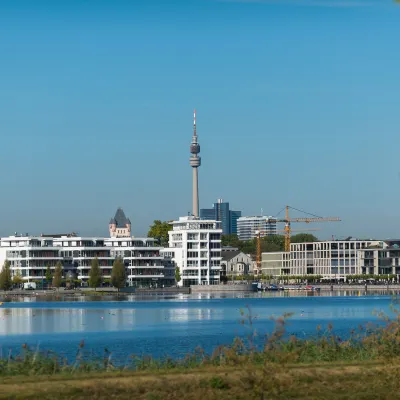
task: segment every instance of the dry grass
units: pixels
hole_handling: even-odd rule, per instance
[[[198,399],[217,400],[247,399],[251,400],[284,399],[389,399],[400,398],[400,359],[394,359],[388,364],[379,363],[345,364],[292,365],[282,366],[268,363],[258,367],[247,365],[232,367],[206,367],[186,372],[171,371],[163,373],[128,372],[116,374],[101,373],[75,376],[31,377],[9,377],[0,384],[0,399],[85,399],[108,400],[113,398],[124,399],[157,400],[193,400]]]

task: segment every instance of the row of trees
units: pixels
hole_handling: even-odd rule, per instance
[[[230,246],[238,248],[241,251],[246,254],[255,255],[257,246],[256,239],[252,239],[247,241],[240,241],[237,235],[231,234],[233,235],[222,235],[222,246]],[[284,251],[284,247],[285,239],[284,235],[272,235],[261,238],[261,252],[273,252]],[[313,234],[300,233],[295,235],[291,236],[291,243],[317,242],[318,240]]]
[[[12,277],[11,272],[10,264],[8,260],[6,260],[0,274],[0,290],[6,291],[11,289],[13,285],[22,284],[24,280],[19,272]],[[111,276],[111,285],[119,289],[126,286],[126,278],[125,267],[122,258],[117,258],[113,264]],[[53,287],[58,288],[61,286],[63,279],[63,267],[60,262],[55,265],[54,274],[49,266],[48,266],[46,271],[45,278],[48,284],[52,284]],[[103,281],[103,279],[97,258],[92,260],[89,275],[89,286],[95,289],[101,285]]]

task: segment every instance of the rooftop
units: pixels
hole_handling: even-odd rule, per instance
[[[110,220],[110,224],[114,224],[118,227],[116,228],[125,228],[126,226],[131,224],[131,221],[126,216],[122,208],[118,208],[114,217]]]

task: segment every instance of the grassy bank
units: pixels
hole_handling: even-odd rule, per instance
[[[51,377],[10,377],[2,380],[0,387],[0,399],[88,399],[108,399],[112,398],[125,399],[160,400],[193,400],[197,399],[218,400],[247,399],[251,400],[282,399],[392,399],[399,397],[400,381],[399,359],[392,359],[390,363],[374,363],[370,362],[337,364],[289,365],[266,364],[262,366],[234,367],[208,367],[183,371],[161,371],[157,374],[146,372],[138,372],[100,373],[71,376],[60,375]]]

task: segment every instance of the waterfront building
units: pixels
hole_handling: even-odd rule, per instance
[[[49,265],[53,271],[57,262],[62,262],[63,260],[58,247],[54,245],[54,239],[51,237],[46,237],[22,235],[19,236],[15,235],[9,237],[1,238],[0,245],[0,268],[2,268],[5,260],[9,260],[12,275],[15,275],[17,272],[21,274],[22,278],[27,280],[34,279],[43,280],[45,277],[46,270]]]
[[[245,216],[237,219],[237,228],[238,238],[241,240],[250,240],[256,237],[259,230],[262,236],[276,235],[276,220],[274,217],[260,216]]]
[[[220,227],[220,222],[213,220],[201,220],[193,216],[187,216],[185,217],[180,217],[178,221],[171,222],[173,228],[169,233],[169,248],[163,251],[164,255],[171,258],[176,268],[179,268],[181,280],[177,285],[181,286],[220,284],[221,256],[221,240],[222,230]]]
[[[130,219],[126,217],[124,212],[122,208],[118,208],[114,217],[113,219],[112,217],[109,223],[109,227],[110,237],[130,237],[131,235],[131,223]]]
[[[231,234],[237,234],[237,221],[241,216],[241,211],[236,211],[230,210],[229,202],[224,202],[223,199],[218,199],[216,203],[213,204],[212,208],[208,209],[200,209],[200,218],[207,220],[216,220],[221,222],[221,227],[224,235]]]
[[[221,253],[221,276],[225,276],[229,279],[237,276],[250,275],[254,274],[254,262],[250,256],[246,254],[235,248],[223,247]]]
[[[144,287],[155,286],[174,286],[174,270],[167,262],[164,266],[164,259],[161,253],[162,248],[157,244],[155,239],[150,238],[122,237],[105,238],[99,237],[80,237],[73,235],[60,235],[55,237],[43,236],[15,236],[1,238],[0,244],[0,266],[7,259],[10,263],[12,275],[19,273],[27,281],[44,281],[48,265],[54,271],[56,263],[61,262],[63,269],[63,276],[79,280],[85,285],[88,281],[91,264],[94,258],[98,259],[100,269],[103,280],[110,280],[113,263],[117,257],[122,258],[126,268],[128,286]]]
[[[338,240],[303,243],[292,243],[290,249],[289,253],[285,252],[265,253],[262,254],[262,273],[266,275],[280,276],[281,275],[294,275],[298,276],[313,275],[320,275],[326,278],[343,278],[348,275],[357,275],[363,273],[360,265],[360,259],[362,252],[372,246],[377,246],[380,242],[375,240],[361,240],[350,238],[344,240]]]
[[[140,287],[154,287],[173,286],[175,283],[174,269],[168,261],[165,261],[162,252],[163,248],[158,245],[156,239],[150,238],[140,238],[132,237],[130,238],[110,238],[105,241],[105,246],[109,248],[111,256],[114,260],[118,257],[123,259],[127,273],[127,282],[129,286]]]
[[[360,250],[360,254],[358,258],[358,269],[361,274],[384,275],[400,275],[400,240],[386,240],[380,242],[377,244]]]
[[[270,252],[266,253],[262,253],[261,260],[262,275],[276,277],[282,275],[290,275],[290,252]]]

